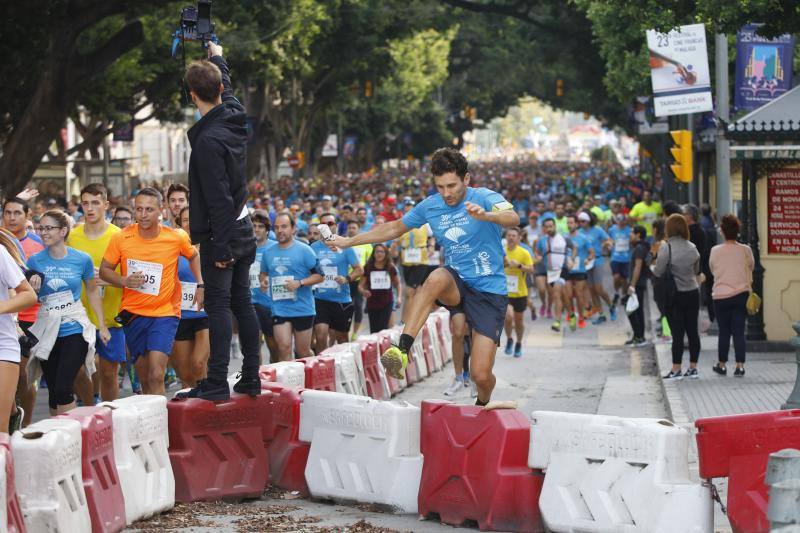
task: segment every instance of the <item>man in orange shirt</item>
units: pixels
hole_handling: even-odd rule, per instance
[[[112,285],[123,288],[122,304],[119,318],[124,327],[129,353],[142,383],[142,389],[145,394],[165,394],[164,377],[180,316],[181,285],[178,279],[178,257],[183,256],[189,260],[192,272],[198,281],[195,296],[198,308],[202,308],[204,293],[199,257],[185,232],[162,226],[159,221],[162,205],[162,195],[151,187],[140,190],[135,199],[135,223],[116,234],[111,238],[100,267],[100,278]],[[121,268],[121,275],[114,271],[119,264]]]

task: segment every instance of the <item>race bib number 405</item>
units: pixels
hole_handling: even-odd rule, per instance
[[[128,259],[127,262],[127,274],[130,275],[136,272],[141,272],[145,279],[143,284],[138,288],[133,290],[146,294],[155,296],[159,294],[163,272],[163,264],[157,263]]]

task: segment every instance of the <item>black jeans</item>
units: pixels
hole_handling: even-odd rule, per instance
[[[201,243],[200,250],[202,275],[205,286],[205,307],[209,320],[210,354],[208,365],[208,379],[217,382],[226,382],[231,348],[232,328],[232,311],[238,323],[240,344],[243,356],[242,374],[246,377],[257,377],[260,362],[259,351],[260,326],[251,299],[249,276],[249,269],[255,259],[256,242],[249,216],[236,222],[230,245],[234,260],[233,265],[223,269],[215,267],[210,244],[205,246]]]
[[[376,333],[388,329],[388,325],[390,320],[393,309],[393,304],[391,301],[385,308],[372,310],[368,309],[367,311],[370,329],[370,333]]]
[[[70,335],[58,338],[52,348],[47,361],[41,361],[42,370],[48,387],[48,402],[50,409],[56,410],[58,405],[68,405],[74,401],[73,383],[86,360],[88,345],[80,332]]]
[[[668,310],[668,319],[672,334],[672,354],[673,364],[677,365],[681,364],[684,350],[684,333],[688,337],[690,356],[690,362],[697,363],[701,348],[698,327],[698,322],[700,302],[700,294],[698,289],[688,291],[678,291],[671,306]]]
[[[733,297],[713,300],[719,330],[718,341],[718,357],[720,362],[728,362],[731,335],[733,339],[736,363],[745,363],[746,342],[745,340],[746,304],[750,293],[744,292]]]
[[[644,339],[645,335],[645,322],[644,311],[646,292],[646,286],[640,286],[635,289],[639,303],[639,307],[632,313],[628,315],[629,321],[633,330],[633,335],[634,339]]]

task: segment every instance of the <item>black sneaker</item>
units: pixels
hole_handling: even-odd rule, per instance
[[[217,382],[206,379],[199,381],[197,386],[188,390],[176,393],[174,397],[180,399],[197,398],[212,401],[227,401],[230,397],[230,391],[227,381]]]
[[[8,434],[11,435],[22,427],[22,422],[25,413],[23,409],[20,405],[16,405],[16,413],[10,415],[9,421]]]
[[[720,366],[717,362],[712,368],[713,371],[718,374],[722,376],[726,376],[727,374],[727,368],[725,367]]]
[[[676,372],[671,370],[668,374],[663,377],[664,380],[673,380],[671,379],[679,380],[683,378],[683,375],[680,370]]]
[[[699,373],[697,369],[698,368],[690,368],[684,373],[684,377],[692,379],[699,379]]]
[[[233,386],[233,391],[237,393],[255,397],[261,394],[261,381],[259,377],[247,377],[240,375],[240,379]]]
[[[636,344],[638,340],[634,337],[625,342],[624,345],[627,346],[632,346]]]
[[[744,377],[745,375],[745,369],[742,367],[738,367],[740,368],[736,368],[733,375],[735,376],[733,377]]]

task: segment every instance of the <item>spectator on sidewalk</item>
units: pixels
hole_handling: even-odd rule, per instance
[[[734,377],[743,377],[745,373],[744,369],[746,344],[745,339],[746,305],[751,289],[754,260],[752,251],[749,246],[736,242],[740,229],[740,222],[734,214],[727,214],[722,219],[720,227],[726,241],[712,248],[709,262],[714,281],[712,292],[713,302],[719,327],[718,348],[718,363],[712,368],[717,374],[726,375],[731,335],[733,339],[736,363]]]
[[[698,276],[700,272],[700,254],[694,244],[690,242],[689,228],[685,218],[678,213],[668,216],[665,227],[667,242],[660,248],[654,271],[655,276],[663,277],[668,268],[673,277],[676,291],[666,310],[670,327],[672,331],[672,354],[673,362],[671,370],[663,379],[699,378],[697,367],[700,351],[700,340],[698,328],[699,304],[699,291]],[[684,333],[688,336],[690,356],[690,367],[683,375],[681,369],[684,347]]]
[[[635,294],[639,303],[638,307],[633,313],[629,314],[629,319],[633,332],[633,337],[625,344],[638,347],[644,346],[648,344],[645,338],[645,322],[644,311],[648,276],[649,270],[646,261],[650,251],[650,246],[647,240],[646,228],[640,224],[631,229],[630,242],[632,249],[630,256],[630,283],[627,290],[629,297]]]
[[[719,242],[719,233],[717,229],[715,217],[710,204],[702,204],[700,224],[705,234],[706,248],[710,256],[711,249]],[[714,279],[707,260],[703,263],[701,258],[701,269],[706,278],[701,287],[701,297],[704,304],[706,305],[710,322],[715,322],[716,318],[712,292]]]

